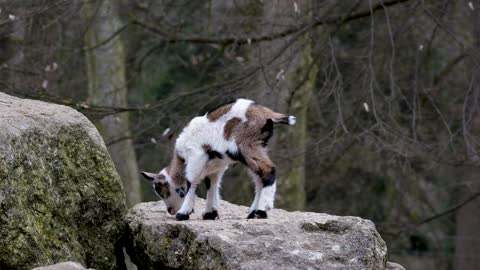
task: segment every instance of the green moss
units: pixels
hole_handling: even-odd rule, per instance
[[[14,149],[8,159],[0,164],[0,191],[4,197],[0,205],[0,244],[3,248],[0,254],[0,268],[29,269],[33,267],[68,260],[78,261],[87,266],[99,269],[108,269],[115,268],[114,246],[120,237],[123,229],[122,217],[125,210],[125,200],[119,179],[111,160],[105,149],[94,142],[81,128],[75,129],[62,129],[55,137],[34,132],[8,142]]]
[[[161,250],[164,251],[168,250],[169,246],[169,240],[167,236],[166,236],[162,239]]]

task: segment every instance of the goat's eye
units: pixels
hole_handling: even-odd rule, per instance
[[[177,188],[176,191],[178,195],[182,198],[185,197],[185,190],[182,186],[182,188]]]

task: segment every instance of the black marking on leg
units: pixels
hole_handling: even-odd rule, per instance
[[[214,158],[223,159],[223,155],[220,153],[216,151],[212,150],[208,151],[207,150],[208,157],[209,155],[209,160],[216,159]]]
[[[268,216],[266,211],[260,210],[253,210],[252,213],[251,211],[247,217],[247,219],[266,219]]]
[[[227,156],[231,159],[235,161],[239,161],[244,164],[246,165],[246,161],[240,151],[239,149],[236,153],[233,153],[229,151],[226,152]]]
[[[203,144],[202,147],[207,154],[210,161],[211,160],[216,158],[221,159],[223,159],[223,155],[219,152],[214,150],[213,151],[211,145],[207,144]]]
[[[272,185],[275,183],[276,175],[276,168],[274,167],[272,167],[269,173],[263,173],[259,172],[258,175],[261,177],[263,185],[264,188]]]
[[[205,183],[206,189],[209,190],[211,186],[211,179],[208,177],[207,177],[204,179]]]
[[[187,193],[188,193],[191,187],[191,182],[187,180],[186,183],[187,181]]]
[[[187,195],[188,193],[191,188],[191,183],[188,179],[186,182],[187,184]],[[195,189],[195,193],[198,197],[198,189]]]
[[[189,220],[189,215],[187,214],[177,213],[176,216],[176,218],[178,221]]]
[[[206,220],[214,220],[218,218],[219,218],[218,211],[214,210],[212,212],[208,212],[203,215],[203,219]]]

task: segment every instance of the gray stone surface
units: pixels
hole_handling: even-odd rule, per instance
[[[387,262],[386,270],[405,270],[405,268],[399,264],[391,262]]]
[[[123,216],[126,211],[125,198],[119,178],[102,139],[95,128],[85,116],[71,108],[37,101],[16,98],[0,92],[0,269],[30,269],[37,266],[48,265],[64,261],[77,261],[86,266],[98,269],[116,269],[115,245],[123,233]]]
[[[34,268],[33,270],[95,270],[93,269],[87,269],[80,264],[76,262],[63,262],[57,264],[41,267]]]
[[[197,200],[195,212],[188,221],[176,221],[174,217],[167,214],[163,202],[140,203],[128,212],[126,219],[128,225],[127,234],[127,249],[133,262],[141,269],[261,269],[265,270],[290,269],[385,269],[387,249],[385,243],[377,232],[373,223],[367,220],[356,217],[342,217],[316,213],[291,212],[275,209],[269,212],[269,220],[246,220],[247,208],[222,201],[219,220],[205,221],[200,218],[205,205],[204,200]]]

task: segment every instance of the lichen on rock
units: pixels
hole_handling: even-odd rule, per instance
[[[80,264],[76,262],[72,262],[71,261],[67,262],[64,262],[52,265],[42,267],[38,267],[31,270],[96,270],[94,269],[87,269],[85,268]]]
[[[0,244],[2,248],[0,255],[0,269],[30,269],[36,266],[47,265],[69,260],[77,261],[86,266],[98,269],[111,269],[116,267],[116,245],[123,232],[122,218],[126,210],[125,198],[118,175],[102,140],[95,128],[83,115],[71,108],[37,101],[16,98],[0,93]]]
[[[141,203],[132,208],[126,216],[127,227],[126,246],[131,259],[141,269],[266,269],[367,269],[384,270],[387,265],[387,246],[376,230],[374,224],[370,221],[356,217],[341,217],[318,213],[292,212],[276,209],[269,212],[269,219],[245,220],[248,208],[221,201],[220,219],[212,221],[202,219],[200,214],[205,206],[205,200],[197,199],[195,212],[188,221],[176,221],[174,217],[168,214],[162,202]]]

